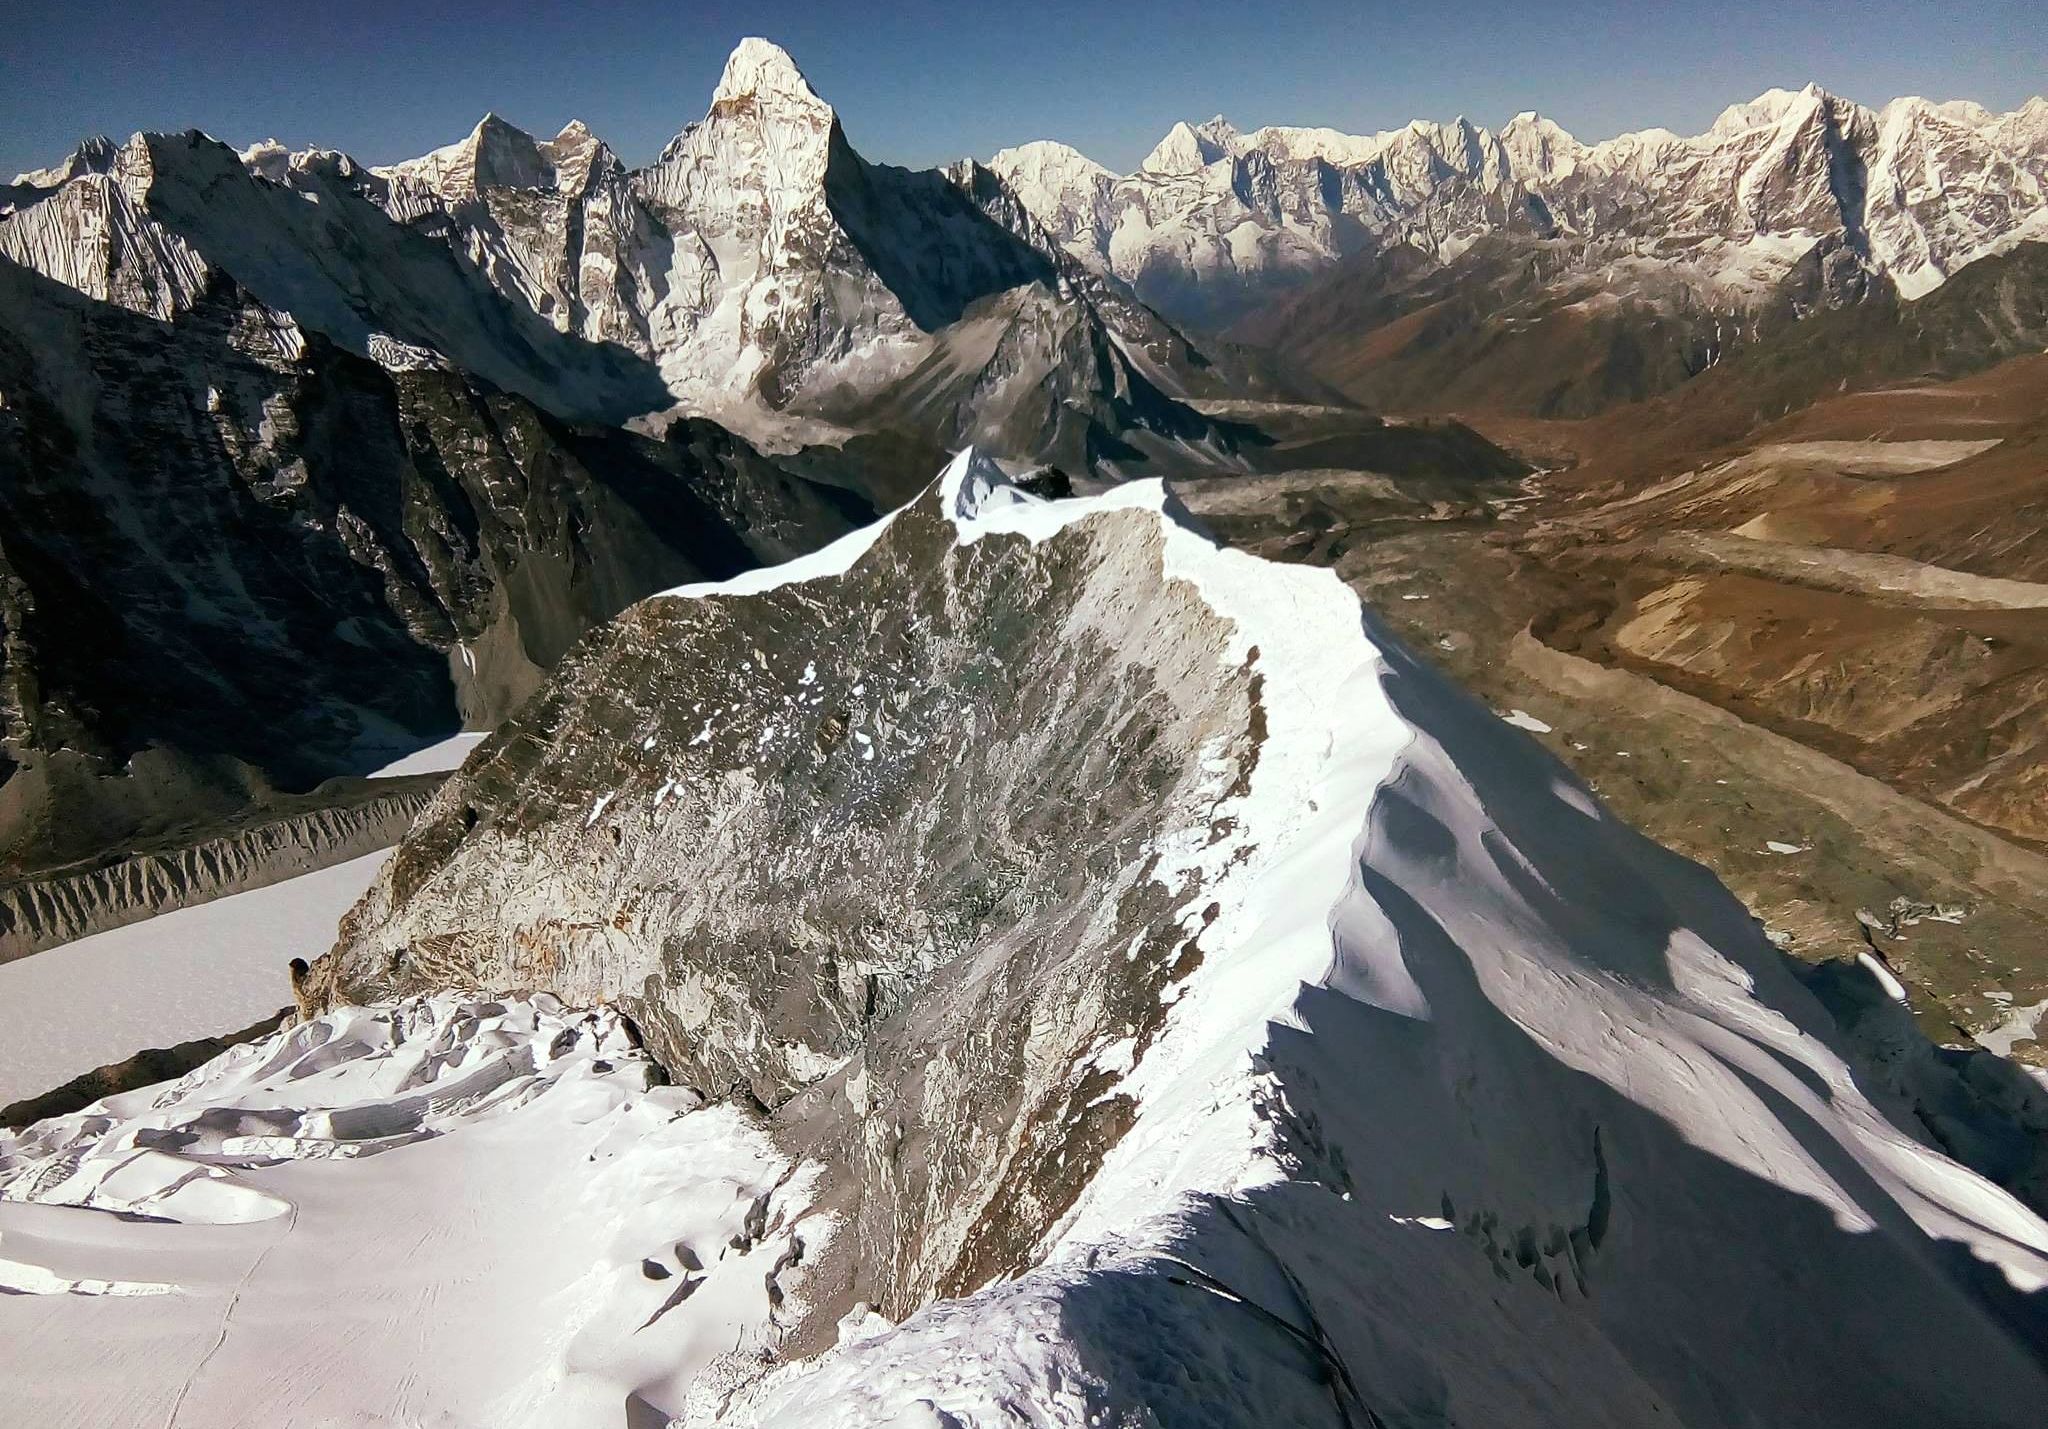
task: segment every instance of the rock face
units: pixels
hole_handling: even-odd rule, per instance
[[[1115,509],[1055,543],[996,533],[964,545],[954,519],[1018,494],[971,454],[855,552],[857,537],[820,555],[845,573],[743,594],[718,591],[652,598],[584,643],[544,694],[497,734],[435,800],[313,976],[332,996],[355,1001],[399,988],[515,981],[618,1002],[679,1079],[781,1105],[888,1027],[909,1021],[930,1036],[1001,1027],[981,1051],[1000,1072],[979,1088],[966,1067],[927,1067],[921,1093],[903,1083],[910,1061],[875,1068],[902,1096],[968,1099],[972,1141],[930,1148],[929,1192],[986,1206],[1040,1175],[1042,1206],[1015,1205],[1018,1223],[949,1221],[905,1259],[892,1304],[975,1282],[1022,1251],[1120,1124],[1124,1104],[1081,1097],[1060,1079],[1090,1046],[1154,1033],[1163,989],[1198,961],[1199,908],[1182,920],[1159,882],[1158,830],[1172,828],[1221,855],[1231,843],[1217,810],[1259,758],[1259,677],[1254,661],[1221,662],[1231,631],[1164,570],[1156,514]],[[1057,642],[1074,658],[1030,658]],[[1056,1175],[1054,1152],[1078,1158]]]
[[[44,869],[203,825],[274,789],[297,791],[377,763],[363,751],[503,716],[585,629],[648,591],[691,577],[724,576],[813,547],[867,518],[863,500],[783,471],[716,427],[683,422],[659,441],[564,423],[521,399],[441,368],[393,371],[339,350],[212,271],[201,294],[170,323],[85,298],[12,264],[0,265],[0,871]]]
[[[660,1411],[708,1423],[1010,1422],[1028,1404],[1043,1422],[1519,1423],[2029,1421],[2045,1387],[2027,1289],[2048,1269],[2048,1226],[2011,1196],[1943,1158],[1907,1103],[1864,1088],[1828,1018],[1739,906],[1701,872],[1629,833],[1525,738],[1447,688],[1362,615],[1332,576],[1219,552],[1180,523],[1150,483],[1084,502],[1037,503],[970,453],[893,518],[788,568],[651,598],[592,636],[438,795],[308,981],[311,996],[338,1004],[457,987],[542,988],[623,1011],[675,1078],[752,1111],[790,1164],[747,1238],[789,1236],[764,1311],[772,1348],[639,1393]],[[1908,1357],[1864,1354],[1902,1298],[1939,1306]]]
[[[1495,133],[1461,119],[1363,136],[1275,126],[1241,134],[1219,116],[1200,126],[1177,125],[1131,176],[1117,176],[1061,144],[1037,143],[999,153],[989,163],[1071,254],[1128,282],[1141,297],[1177,321],[1218,328],[1353,255],[1413,249],[1432,264],[1449,264],[1485,237],[1562,241],[1579,269],[1617,263],[1664,274],[1730,313],[1770,297],[1802,256],[1822,245],[1916,298],[1974,259],[2048,230],[2043,193],[2043,100],[2001,117],[1973,105],[1901,99],[1874,111],[1810,86],[1796,93],[1777,89],[1726,110],[1706,133],[1689,139],[1656,129],[1584,146],[1551,121],[1525,112]]]
[[[944,445],[972,439],[1005,455],[1094,468],[1193,443],[1222,456],[1229,444],[1204,418],[1171,399],[1180,383],[1126,357],[1117,338],[1157,351],[1162,321],[1127,298],[1078,279],[1066,257],[984,171],[912,172],[867,163],[850,146],[834,113],[779,47],[749,39],[733,51],[705,118],[679,134],[652,166],[632,173],[577,127],[545,146],[490,120],[461,145],[379,173],[394,185],[382,202],[412,227],[444,236],[509,296],[588,338],[620,342],[655,363],[677,402],[746,430],[782,435],[883,428],[911,432]],[[557,156],[574,144],[576,183],[564,184]],[[1176,354],[1180,374],[1197,371],[1198,358]],[[523,156],[490,161],[493,148]]]
[[[442,245],[395,223],[374,201],[368,176],[345,156],[324,151],[297,156],[288,188],[253,173],[232,149],[195,131],[177,135],[138,134],[122,145],[90,141],[61,169],[24,176],[0,222],[0,256],[93,297],[168,321],[201,303],[213,274],[221,274],[271,310],[289,314],[301,331],[322,334],[349,351],[401,368],[450,364],[567,417],[619,421],[662,404],[664,392],[654,368],[622,348],[570,340],[535,313],[507,299]]]

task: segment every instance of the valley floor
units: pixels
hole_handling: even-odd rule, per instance
[[[1963,382],[1856,394],[1821,402],[1732,452],[1702,452],[1676,477],[1639,478],[1653,440],[1610,423],[1477,422],[1553,469],[1479,499],[1422,509],[1378,475],[1325,471],[1178,486],[1189,507],[1224,538],[1271,557],[1332,565],[1411,644],[1546,745],[1651,837],[1713,868],[1792,954],[1811,961],[1879,952],[1910,988],[1923,1029],[1938,1043],[1987,1045],[2037,1067],[2048,1065],[2034,1014],[2048,997],[2048,858],[2042,854],[2041,781],[2048,766],[2039,686],[2048,676],[2048,588],[2026,516],[2042,497],[2037,394],[2048,389],[2048,359],[2025,358]],[[1656,460],[1678,467],[1680,431]]]

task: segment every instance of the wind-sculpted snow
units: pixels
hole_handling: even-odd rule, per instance
[[[574,1010],[538,995],[498,999],[445,996],[335,1012],[227,1053],[176,1083],[123,1095],[0,1140],[0,1394],[11,1423],[304,1424],[364,1422],[562,1426],[645,1422],[648,1397],[682,1406],[694,1378],[717,1379],[721,1364],[758,1364],[796,1300],[777,1286],[804,1247],[785,1210],[807,1199],[807,1182],[742,1115],[659,1081],[614,1012]],[[100,1312],[120,1300],[118,1326]]]
[[[679,1079],[757,1104],[781,1146],[819,1171],[819,1207],[840,1229],[799,1271],[817,1315],[791,1328],[785,1351],[806,1356],[861,1302],[887,1317],[847,1320],[840,1348],[738,1388],[724,1412],[742,1422],[887,1422],[924,1401],[968,1424],[1021,1401],[1046,1424],[1150,1410],[1163,1422],[1646,1422],[1871,1422],[1906,1405],[1919,1422],[2024,1423],[2043,1386],[2036,1291],[2048,1278],[2048,1227],[2019,1202],[1934,1152],[1848,1072],[1829,1023],[1741,908],[1706,875],[1623,829],[1531,742],[1445,687],[1372,626],[1333,577],[1213,549],[1140,484],[1089,502],[1038,503],[970,454],[918,503],[787,573],[653,599],[586,644],[545,697],[484,748],[423,820],[314,976],[334,996],[385,996],[445,982],[545,986],[624,1007]],[[1941,1307],[1911,1353],[1866,1363],[1900,1302]]]
[[[592,636],[442,790],[304,987],[328,1012],[183,1084],[30,1130],[7,1166],[40,1199],[143,1207],[184,1192],[275,1228],[228,1318],[144,1331],[136,1403],[200,1394],[210,1422],[269,1422],[284,1404],[472,1422],[848,1425],[2033,1424],[2047,1384],[2048,1224],[1933,1148],[1903,1108],[1850,1072],[1831,1023],[1741,907],[1705,873],[1626,830],[1536,745],[1415,662],[1329,573],[1216,549],[1148,482],[1088,500],[1041,502],[970,451],[909,506],[789,567],[654,596]],[[0,1249],[32,1295],[0,1300],[0,1324],[83,1343],[103,1286],[193,1294],[145,1230],[0,1203]],[[341,1261],[397,1268],[334,1360],[301,1347],[325,1311],[283,1277]],[[387,1327],[483,1238],[496,1250],[444,1292],[445,1315],[482,1314],[484,1346],[455,1349],[436,1318],[410,1343]],[[76,1415],[95,1391],[68,1367],[26,1402]],[[329,1159],[273,1170],[241,1164],[277,1139]],[[680,1087],[647,1092],[628,1026]],[[131,1152],[227,1163],[197,1182]],[[437,988],[547,988],[529,1001],[439,995]],[[590,1045],[554,999],[598,1005]],[[270,1376],[241,1408],[228,1394],[260,1359]],[[325,1150],[337,1138],[385,1145],[368,1163]],[[403,1225],[377,1220],[402,1185],[418,1207]],[[590,1228],[627,1217],[602,1254]]]

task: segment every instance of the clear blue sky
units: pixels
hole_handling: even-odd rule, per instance
[[[1924,0],[1920,3],[1607,0],[1466,0],[1455,4],[1108,0],[1000,3],[654,3],[602,0],[574,6],[373,1],[99,0],[0,0],[0,176],[58,159],[83,134],[197,127],[240,144],[273,134],[295,147],[318,142],[374,163],[405,157],[461,136],[488,109],[540,133],[580,116],[633,163],[650,159],[669,135],[702,114],[726,53],[740,36],[760,33],[785,45],[840,114],[851,140],[872,159],[922,165],[1040,137],[1064,139],[1119,170],[1132,167],[1174,120],[1224,112],[1243,126],[1295,122],[1364,131],[1461,114],[1495,126],[1518,109],[1537,108],[1588,140],[1654,124],[1693,133],[1727,103],[1811,79],[1870,104],[1904,93],[1975,99],[2003,110],[2048,87],[2048,17],[2041,0]]]

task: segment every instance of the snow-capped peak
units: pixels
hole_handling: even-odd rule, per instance
[[[610,148],[580,120],[571,120],[553,138],[538,145],[538,150],[552,166],[555,187],[566,193],[580,195],[588,189],[593,174],[600,169],[624,170]]]
[[[1995,118],[1985,131],[2005,152],[2012,154],[2038,178],[2048,182],[2048,99],[2036,96],[2011,112]]]
[[[785,50],[764,38],[750,37],[741,40],[729,57],[712,100],[712,113],[751,100],[764,108],[788,106],[830,113],[830,109]]]
[[[1836,102],[1836,98],[1813,81],[1796,91],[1773,87],[1749,102],[1730,105],[1718,115],[1709,132],[1713,134],[1725,135],[1780,124],[1793,115],[1809,113],[1814,109]]]
[[[1997,117],[1981,104],[1971,100],[1951,100],[1947,101],[1927,101],[1929,108],[1949,121],[1973,128],[1983,128],[1994,122]]]
[[[1178,121],[1141,164],[1141,172],[1170,175],[1195,173],[1228,156],[1227,135],[1234,137],[1235,131],[1218,115],[1198,128]]]
[[[532,135],[489,111],[465,138],[416,158],[372,171],[384,178],[409,180],[449,198],[471,198],[484,187],[528,188],[549,185],[553,180],[552,168]]]
[[[1319,159],[1341,167],[1360,167],[1378,157],[1388,136],[1361,136],[1326,127],[1263,126],[1245,137],[1246,146],[1259,149],[1275,160],[1298,160]]]
[[[963,531],[986,513],[1009,507],[1042,505],[1042,499],[1019,488],[990,456],[971,445],[958,452],[939,478],[939,499],[942,509]]]
[[[110,172],[120,147],[107,135],[87,137],[61,164],[17,174],[12,181],[14,185],[41,188],[52,188],[84,174]]]
[[[1040,140],[997,152],[987,167],[1001,179],[1033,218],[1046,226],[1061,243],[1095,267],[1091,256],[1100,252],[1116,222],[1111,200],[1120,176],[1066,144]]]
[[[1533,111],[1525,111],[1516,115],[1499,131],[1498,140],[1510,163],[1512,176],[1523,182],[1548,182],[1566,177],[1576,171],[1583,150],[1570,133],[1554,122]]]
[[[1222,120],[1176,124],[1131,175],[1107,179],[1066,150],[1056,168],[1039,145],[1009,150],[995,164],[1034,218],[1080,261],[1123,280],[1171,320],[1219,326],[1255,308],[1262,294],[1366,249],[1404,244],[1448,263],[1485,235],[1505,229],[1603,234],[1614,220],[1680,264],[1691,264],[1701,242],[1746,244],[1762,235],[1789,255],[1829,235],[1913,297],[1961,266],[2048,230],[2048,99],[1997,116],[1970,101],[1895,100],[1880,113],[1809,82],[1799,89],[1774,88],[1725,109],[1705,132],[1688,136],[1653,127],[1588,145],[1535,111],[1522,111],[1495,132],[1469,121],[1417,121],[1365,136],[1321,128],[1265,126],[1243,136]],[[1745,260],[1704,274],[1746,303],[1761,291]],[[1844,165],[1865,165],[1873,182],[1843,174]]]
[[[749,194],[767,199],[778,232],[796,207],[822,203],[822,188],[837,122],[833,109],[818,95],[787,53],[769,40],[751,37],[740,41],[729,57],[705,119],[689,127],[665,148],[658,162],[638,175],[645,193],[668,208],[684,210],[707,205],[699,220],[716,229],[728,225]]]
[[[1016,185],[1013,175],[1028,173],[1039,176],[1043,182],[1050,184],[1118,177],[1113,171],[1070,146],[1056,141],[1035,141],[999,151],[989,162],[989,167]]]
[[[289,176],[291,156],[286,145],[273,137],[257,141],[239,152],[239,157],[244,166],[254,175],[279,183],[285,183]]]

